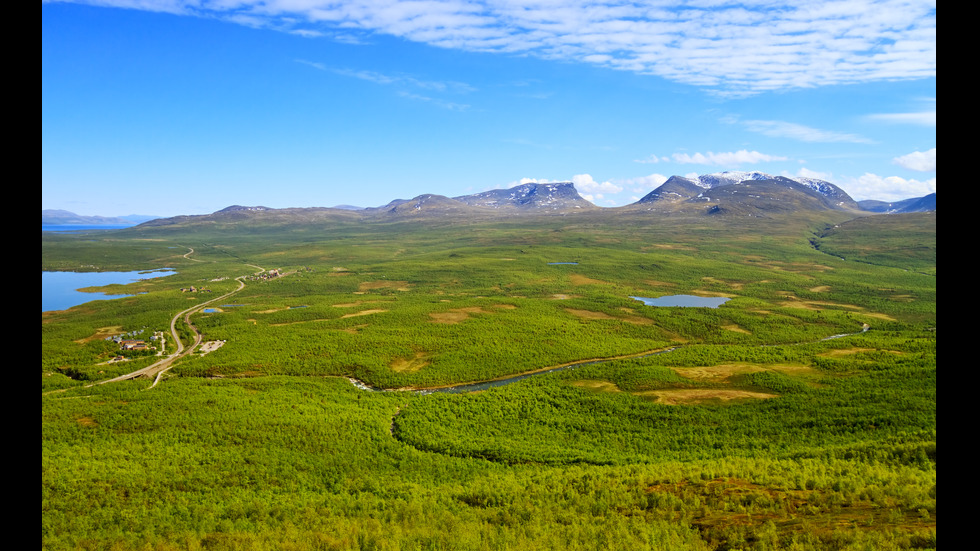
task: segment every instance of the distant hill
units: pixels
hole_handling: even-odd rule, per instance
[[[463,213],[474,210],[471,206],[463,202],[442,195],[430,194],[423,194],[408,200],[396,199],[383,206],[364,209],[361,210],[366,214],[406,215],[421,216],[431,214],[452,214]]]
[[[901,201],[892,202],[888,202],[873,200],[864,200],[858,202],[859,207],[863,210],[871,212],[884,213],[898,213],[927,212],[936,211],[936,192],[923,197],[906,199]]]
[[[158,218],[157,216],[141,215],[130,215],[123,217],[88,216],[76,214],[67,210],[51,209],[44,209],[42,212],[42,225],[132,225],[141,223]]]

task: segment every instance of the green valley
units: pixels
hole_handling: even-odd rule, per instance
[[[297,209],[149,224],[108,232],[42,235],[42,270],[128,270],[172,268],[176,274],[96,290],[128,296],[42,313],[42,549],[376,549],[380,550],[629,549],[919,549],[936,547],[936,212],[861,216],[850,211],[820,210],[750,216],[602,209],[551,215],[368,215],[332,209]],[[131,353],[118,362],[119,347],[104,336],[142,329],[166,335],[162,356]],[[177,350],[170,323],[192,307],[173,326],[184,347],[211,342],[178,359],[159,377],[105,382],[151,365]],[[470,393],[433,392],[440,387],[503,379],[587,360],[597,361]],[[719,308],[652,307],[630,297],[728,297]]]

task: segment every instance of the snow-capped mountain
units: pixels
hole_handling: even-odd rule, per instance
[[[857,203],[844,191],[830,182],[812,178],[791,178],[759,172],[727,171],[691,177],[673,176],[661,186],[638,201],[635,206],[651,209],[685,210],[707,208],[713,213],[728,212],[760,213],[815,208],[858,210]]]
[[[774,180],[778,177],[762,172],[732,171],[719,172],[697,176],[690,179],[697,185],[703,188],[708,189],[724,185],[735,185],[747,181]],[[845,192],[830,182],[814,178],[802,177],[783,177],[803,185],[827,197],[837,197],[846,196]]]
[[[730,171],[708,174],[688,178],[701,188],[709,189],[717,186],[738,184],[744,181],[753,180],[771,180],[773,176],[760,172]]]

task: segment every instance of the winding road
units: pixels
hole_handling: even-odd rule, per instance
[[[153,384],[148,388],[153,388],[160,380],[163,374],[172,367],[175,361],[191,354],[201,344],[202,335],[190,321],[190,316],[209,305],[216,302],[224,300],[245,288],[244,276],[240,276],[234,279],[240,284],[238,288],[225,294],[196,305],[177,313],[170,321],[170,331],[177,345],[176,352],[149,366],[123,375],[86,385],[82,388],[87,388],[97,385],[134,379],[140,377],[155,378]],[[194,332],[194,342],[190,347],[185,348],[178,334],[176,326],[182,315],[185,322]],[[196,260],[188,257],[195,251],[191,247],[189,252],[183,256],[189,260]],[[258,269],[260,274],[265,269],[258,266],[248,265]]]
[[[150,389],[158,383],[163,373],[170,369],[175,361],[192,353],[201,344],[202,334],[190,323],[190,316],[212,303],[223,300],[241,291],[245,286],[243,275],[235,279],[239,284],[238,288],[228,293],[191,307],[178,313],[171,319],[170,326],[171,333],[177,344],[176,352],[149,366],[114,378],[96,382],[85,387],[114,382],[128,380],[140,377],[155,378],[154,382]],[[195,335],[194,342],[191,346],[185,348],[177,332],[176,326],[182,315],[184,320],[193,330]]]

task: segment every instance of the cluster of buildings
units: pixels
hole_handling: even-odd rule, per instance
[[[249,277],[250,280],[265,280],[277,278],[283,275],[279,269],[272,269],[265,272],[260,273]]]
[[[121,350],[150,350],[154,348],[144,340],[135,338],[144,333],[144,329],[140,329],[123,334],[114,336],[106,337],[106,341],[112,341],[119,344]],[[149,340],[156,340],[158,336],[152,335]]]
[[[194,286],[190,286],[192,287],[185,288],[181,288],[180,291],[183,292],[206,292],[210,293],[212,289],[204,288],[200,288],[200,289]]]

